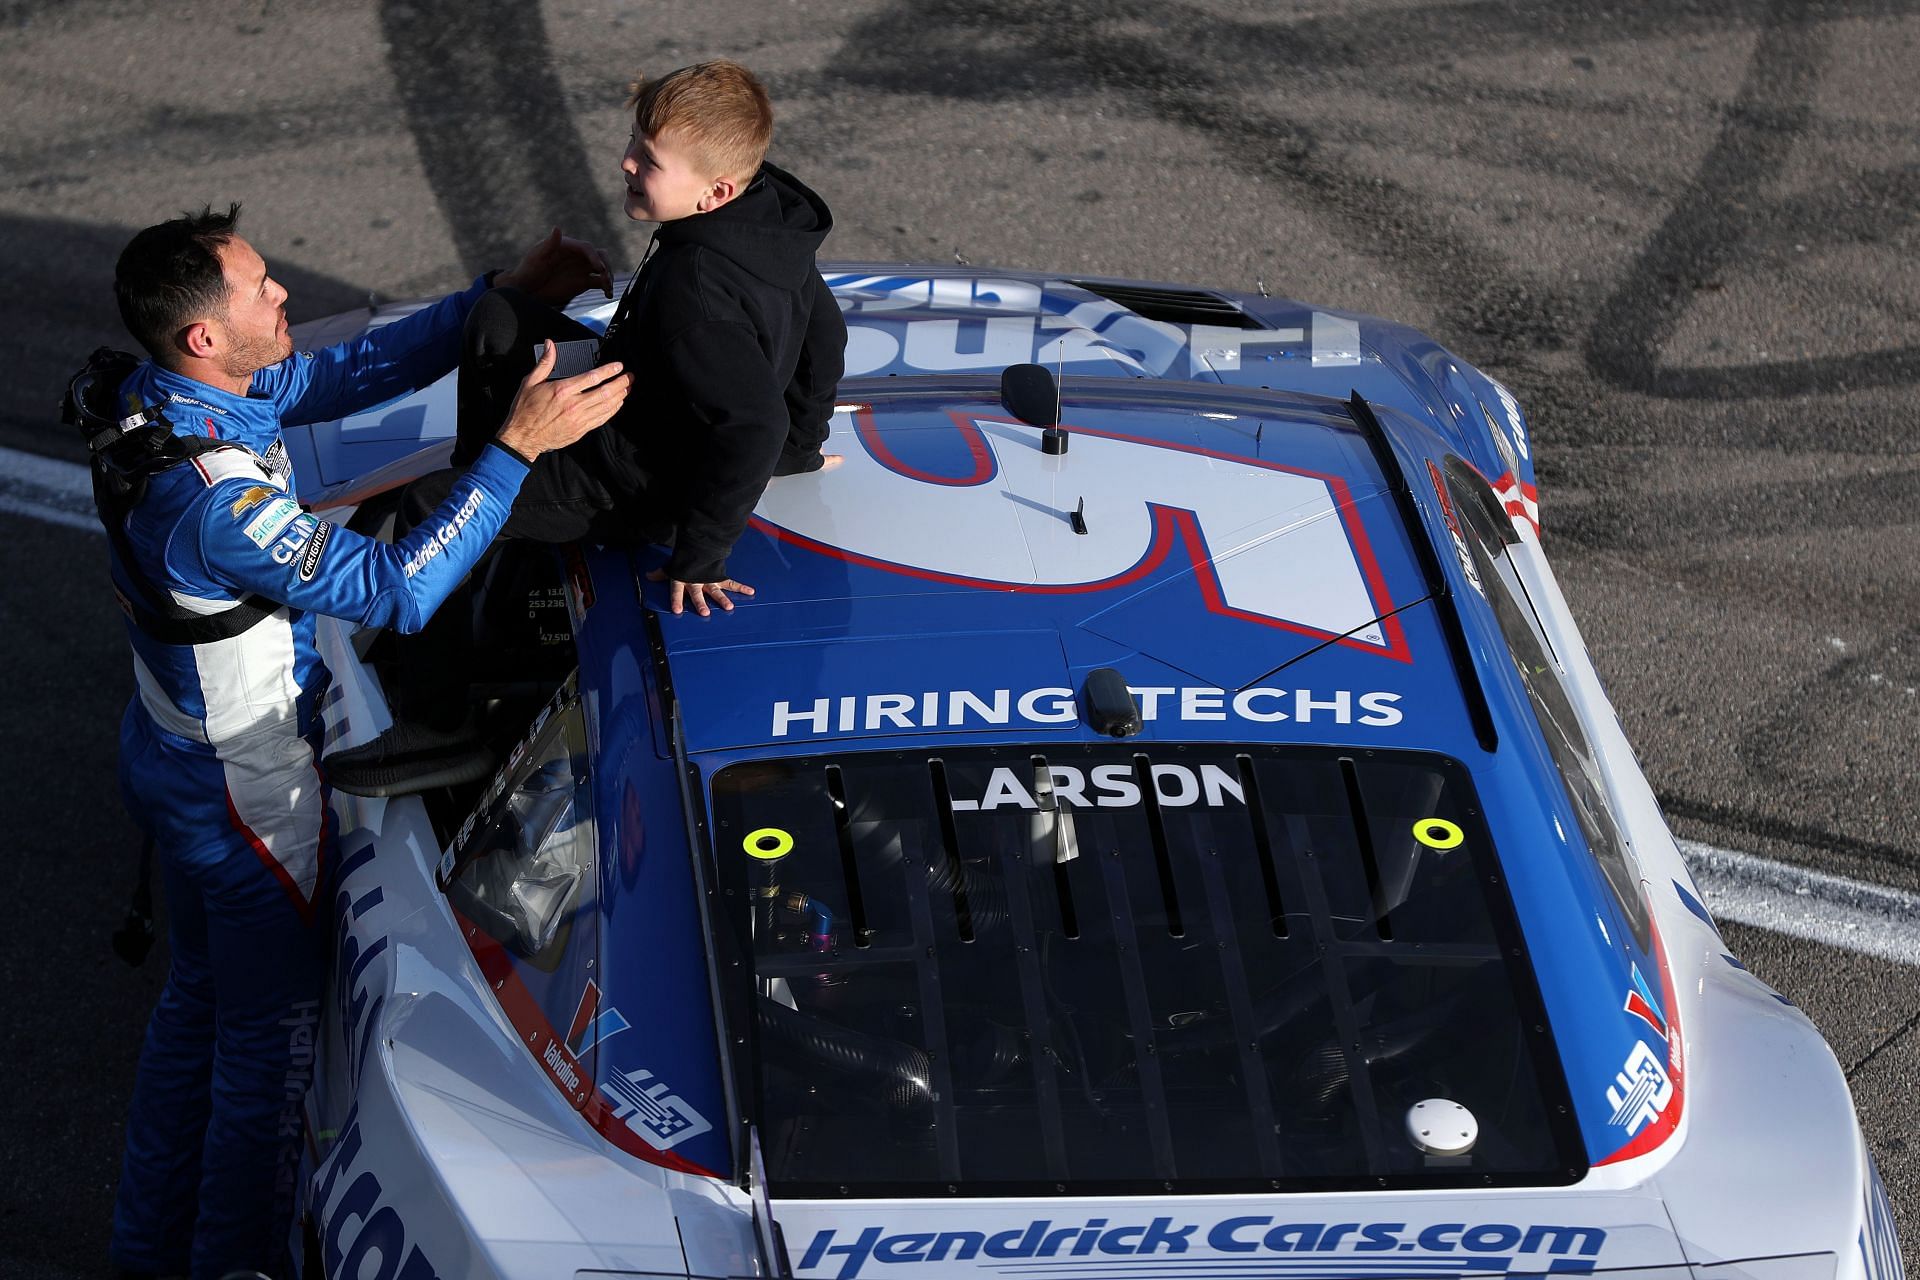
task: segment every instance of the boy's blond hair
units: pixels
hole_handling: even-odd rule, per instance
[[[633,108],[636,127],[643,136],[656,137],[671,131],[677,144],[688,146],[693,162],[709,177],[725,177],[744,182],[758,170],[772,137],[773,111],[763,84],[747,68],[729,60],[716,60],[677,69],[653,81],[638,76],[631,85],[628,105]]]

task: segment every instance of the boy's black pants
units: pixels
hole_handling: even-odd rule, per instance
[[[426,475],[408,485],[401,498],[395,536],[400,537],[431,514],[449,494],[456,476],[496,436],[533,361],[538,342],[599,338],[591,329],[517,290],[502,287],[484,294],[466,320],[458,379],[458,419],[453,468]],[[534,462],[499,537],[554,543],[586,538],[616,541],[634,512],[623,510],[637,495],[623,497],[606,461],[606,447],[594,438],[617,429],[611,422],[569,448],[540,455]],[[396,680],[390,699],[398,716],[450,730],[464,721],[473,649],[472,577],[444,601],[419,634],[393,636]]]
[[[466,321],[458,378],[458,424],[452,469],[430,474],[410,483],[402,499],[399,533],[404,533],[433,511],[450,492],[459,469],[471,463],[502,427],[521,383],[534,364],[536,345],[545,340],[598,339],[599,334],[516,289],[500,288],[483,295]],[[609,541],[609,515],[622,507],[619,484],[607,462],[611,442],[596,438],[618,428],[612,422],[574,445],[536,458],[500,536],[558,544],[590,536]]]

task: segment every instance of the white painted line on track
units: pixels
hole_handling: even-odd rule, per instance
[[[1706,906],[1716,919],[1738,922],[1833,947],[1909,965],[1920,966],[1920,895],[1865,883],[1691,841],[1678,840],[1678,846],[1704,895]]]
[[[1714,917],[1900,963],[1920,966],[1920,895],[1868,884],[1691,841],[1676,841],[1701,889]],[[83,467],[0,446],[0,510],[98,534],[101,530],[93,509],[89,473]]]
[[[94,510],[89,471],[82,466],[0,446],[0,511],[97,534],[104,533]]]

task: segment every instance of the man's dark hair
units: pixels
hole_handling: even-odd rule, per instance
[[[138,232],[118,258],[114,288],[124,326],[159,363],[170,366],[178,359],[171,340],[183,327],[209,315],[224,315],[228,305],[228,289],[218,249],[233,239],[241,205],[233,202],[224,214],[214,212],[209,204],[198,214],[186,213]]]

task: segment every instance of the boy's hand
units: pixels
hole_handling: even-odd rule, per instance
[[[670,581],[669,604],[672,613],[681,614],[687,606],[701,616],[709,616],[709,599],[724,611],[731,611],[734,607],[728,593],[733,592],[749,597],[756,593],[752,587],[732,579],[703,583],[693,583],[669,579],[664,570],[655,569],[646,576],[650,582]]]
[[[532,370],[523,380],[496,440],[530,462],[544,452],[563,448],[605,423],[619,410],[630,389],[632,379],[618,362],[610,362],[571,378],[548,381],[557,356],[554,342],[544,342]]]
[[[555,226],[549,235],[529,249],[513,269],[496,277],[494,285],[519,288],[551,306],[560,307],[589,288],[599,288],[608,298],[612,297],[610,269],[603,253],[586,242],[563,236],[561,229]]]

